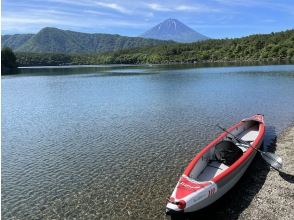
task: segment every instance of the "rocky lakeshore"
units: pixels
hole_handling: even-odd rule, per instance
[[[280,219],[287,220],[293,219],[294,213],[294,169],[294,126],[285,130],[277,140],[275,153],[283,158],[283,163],[284,167],[282,172],[278,172],[271,170],[268,174],[264,183],[260,190],[254,197],[252,201],[248,207],[240,214],[240,219]]]

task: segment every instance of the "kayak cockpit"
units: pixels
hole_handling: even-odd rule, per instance
[[[215,177],[219,175],[227,169],[243,155],[248,149],[248,145],[239,142],[235,139],[230,136],[232,135],[228,135],[218,142],[205,152],[195,165],[188,176],[193,179],[200,182],[211,181]],[[249,122],[245,123],[239,127],[236,127],[231,133],[251,145],[259,135],[259,128],[258,123],[254,121]]]

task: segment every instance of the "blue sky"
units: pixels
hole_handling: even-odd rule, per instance
[[[107,33],[124,35],[129,36],[137,36],[162,21],[168,18],[176,18],[197,31],[212,38],[223,38],[240,37],[257,33],[267,33],[294,28],[294,0],[185,0],[172,0],[168,1],[142,0],[76,0],[2,0],[2,34],[25,33],[35,33],[44,27],[54,27],[76,31],[92,33]]]

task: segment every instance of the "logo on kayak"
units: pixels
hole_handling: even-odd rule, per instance
[[[213,188],[209,190],[208,196],[209,196],[213,195],[216,191],[216,188]]]
[[[187,188],[190,188],[195,190],[201,188],[200,186],[192,186],[187,184],[182,181],[181,180],[180,185],[181,185]]]

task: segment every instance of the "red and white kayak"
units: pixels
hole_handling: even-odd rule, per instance
[[[217,200],[233,187],[242,176],[252,161],[256,153],[253,147],[258,149],[261,146],[265,132],[264,116],[260,114],[258,114],[241,121],[235,125],[226,130],[232,134],[225,132],[223,133],[199,152],[186,168],[183,174],[177,184],[167,204],[166,209],[167,214],[186,212],[193,212],[201,209],[209,205]],[[235,136],[242,140],[242,143],[232,136]],[[244,144],[245,142],[249,144]]]

